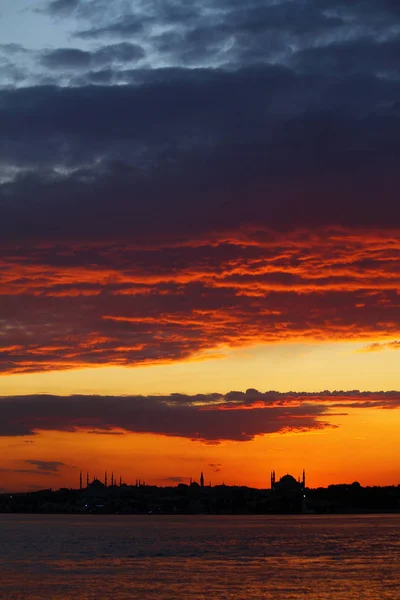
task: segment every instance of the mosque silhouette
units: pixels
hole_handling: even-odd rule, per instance
[[[112,472],[109,479],[106,471],[102,479],[80,473],[79,488],[44,489],[25,492],[0,494],[0,512],[21,513],[68,513],[145,514],[306,514],[400,512],[400,485],[362,487],[356,480],[352,483],[332,484],[325,488],[310,488],[306,486],[306,472],[297,478],[287,472],[278,479],[275,470],[270,472],[270,481],[261,489],[241,485],[205,484],[203,472],[197,480],[173,478],[170,485],[158,486],[137,479],[133,485],[125,483],[120,475],[117,479]]]
[[[304,492],[306,488],[306,475],[305,470],[303,468],[302,477],[299,476],[297,480],[291,474],[287,474],[282,477],[276,482],[276,475],[275,471],[272,471],[270,480],[271,482],[271,490],[276,492],[289,494],[299,492]]]
[[[96,476],[93,477],[91,482],[90,480],[89,473],[86,473],[86,486],[84,489],[83,480],[83,475],[81,470],[80,475],[79,488],[82,492],[83,489],[94,491],[101,491],[111,487],[111,488],[122,487],[128,487],[128,484],[124,483],[121,476],[119,478],[119,483],[117,483],[117,479],[114,477],[114,473],[111,474],[111,480],[109,485],[107,472],[104,473],[104,481],[99,480]],[[190,487],[198,487],[205,488],[204,475],[201,471],[200,476],[199,483],[198,483],[190,478]],[[147,482],[137,479],[133,487],[145,487]],[[211,488],[211,482],[209,486]]]

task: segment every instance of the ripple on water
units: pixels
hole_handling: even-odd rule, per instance
[[[136,598],[143,600],[209,599],[250,600],[256,599],[315,600],[400,600],[400,516],[375,516],[221,517],[154,517],[46,516],[0,515],[1,598],[8,600],[27,599],[31,600],[76,598],[80,600],[121,600]]]

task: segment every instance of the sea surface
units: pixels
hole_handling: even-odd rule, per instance
[[[400,600],[400,515],[348,516],[105,516],[55,516],[4,515],[0,516],[0,600],[38,599],[126,600],[130,599],[183,600],[250,600],[254,599],[311,600]]]

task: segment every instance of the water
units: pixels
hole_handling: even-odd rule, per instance
[[[348,516],[126,516],[64,516],[0,515],[0,600],[38,599],[126,600],[130,599],[185,600],[251,600],[255,599],[310,600],[400,600],[400,515]]]

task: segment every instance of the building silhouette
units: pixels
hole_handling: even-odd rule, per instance
[[[289,493],[297,491],[304,491],[306,487],[306,475],[305,470],[303,468],[302,477],[299,476],[297,480],[291,474],[287,474],[282,477],[277,481],[276,478],[276,474],[274,470],[271,473],[271,490],[280,492],[285,493]]]
[[[276,481],[276,471],[271,471],[271,489],[272,495],[271,499],[272,503],[272,510],[276,512],[292,512],[296,513],[301,512],[306,512],[306,474],[303,468],[302,477],[299,476],[297,480],[293,475],[286,474]]]

